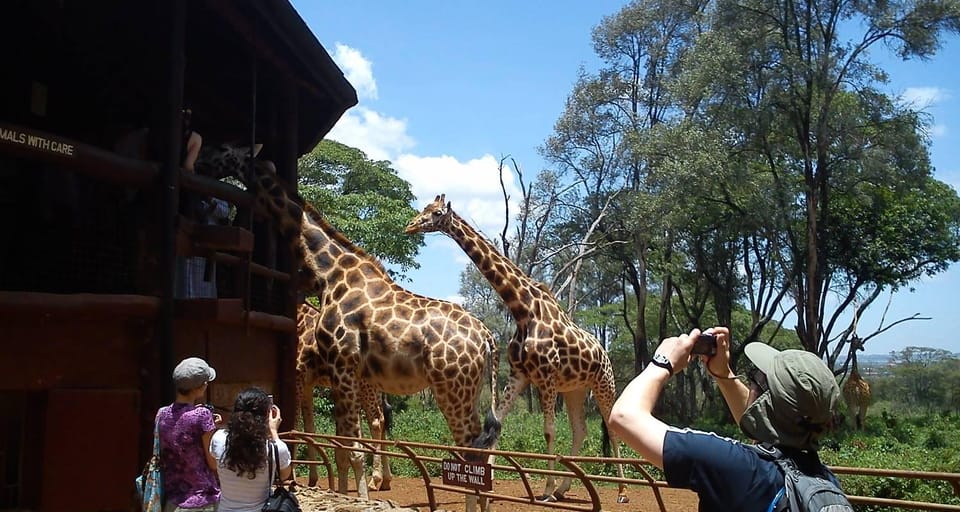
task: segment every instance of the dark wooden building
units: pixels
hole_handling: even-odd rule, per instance
[[[356,100],[356,92],[287,0],[146,0],[142,1],[14,0],[0,5],[0,284],[0,510],[130,510],[134,478],[151,450],[154,411],[174,397],[170,376],[175,363],[186,356],[204,357],[219,371],[207,397],[213,405],[229,409],[238,390],[254,384],[274,392],[288,422],[294,418],[295,297],[291,289],[290,256],[267,222],[251,211],[251,195],[229,183],[182,171],[183,107],[193,111],[189,126],[202,136],[205,148],[227,143],[243,146],[263,145],[258,157],[274,161],[280,175],[295,184],[297,158],[312,148]],[[217,298],[177,298],[177,260],[197,255],[216,262]],[[223,198],[233,206],[230,225],[208,225],[191,221],[181,208],[187,195]],[[141,134],[133,153],[121,142]]]

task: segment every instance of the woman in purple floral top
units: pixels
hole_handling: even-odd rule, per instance
[[[174,403],[159,410],[157,414],[159,429],[161,464],[163,484],[164,512],[186,511],[195,512],[214,512],[221,496],[216,470],[216,462],[209,452],[210,440],[220,418],[208,409],[197,404],[205,395],[209,381],[214,380],[217,372],[202,359],[193,357],[184,360],[174,369],[173,376],[177,396]]]

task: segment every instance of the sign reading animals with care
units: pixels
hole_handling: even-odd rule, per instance
[[[54,138],[34,134],[14,128],[0,126],[0,141],[17,145],[25,146],[36,150],[68,156],[74,156],[75,150],[74,144],[58,140]]]
[[[490,463],[471,462],[446,459],[442,461],[442,480],[444,485],[449,485],[463,487],[485,491],[491,491],[493,487],[493,482],[492,469]]]

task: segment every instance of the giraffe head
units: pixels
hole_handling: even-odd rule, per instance
[[[219,179],[227,177],[233,177],[243,181],[250,155],[249,146],[238,146],[233,144],[225,143],[217,146],[202,146],[198,155],[195,167],[197,173]],[[259,148],[255,147],[254,156],[258,153]]]
[[[442,231],[444,226],[448,224],[450,220],[452,211],[451,204],[445,201],[445,194],[437,195],[435,200],[427,205],[422,212],[413,218],[407,225],[404,231],[406,234],[423,233]]]

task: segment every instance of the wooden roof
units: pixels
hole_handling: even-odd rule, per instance
[[[0,121],[43,129],[107,147],[116,132],[132,125],[158,125],[170,108],[163,104],[170,39],[170,0],[137,1],[33,0],[9,2],[0,7],[0,43],[5,55],[0,67],[6,79],[0,82]],[[308,27],[287,0],[186,0],[184,103],[193,110],[193,125],[207,143],[250,140],[252,118],[256,118],[257,142],[264,143],[264,155],[269,156],[271,147],[281,144],[281,104],[292,101],[298,117],[296,147],[299,155],[310,150],[357,100],[356,92]]]

